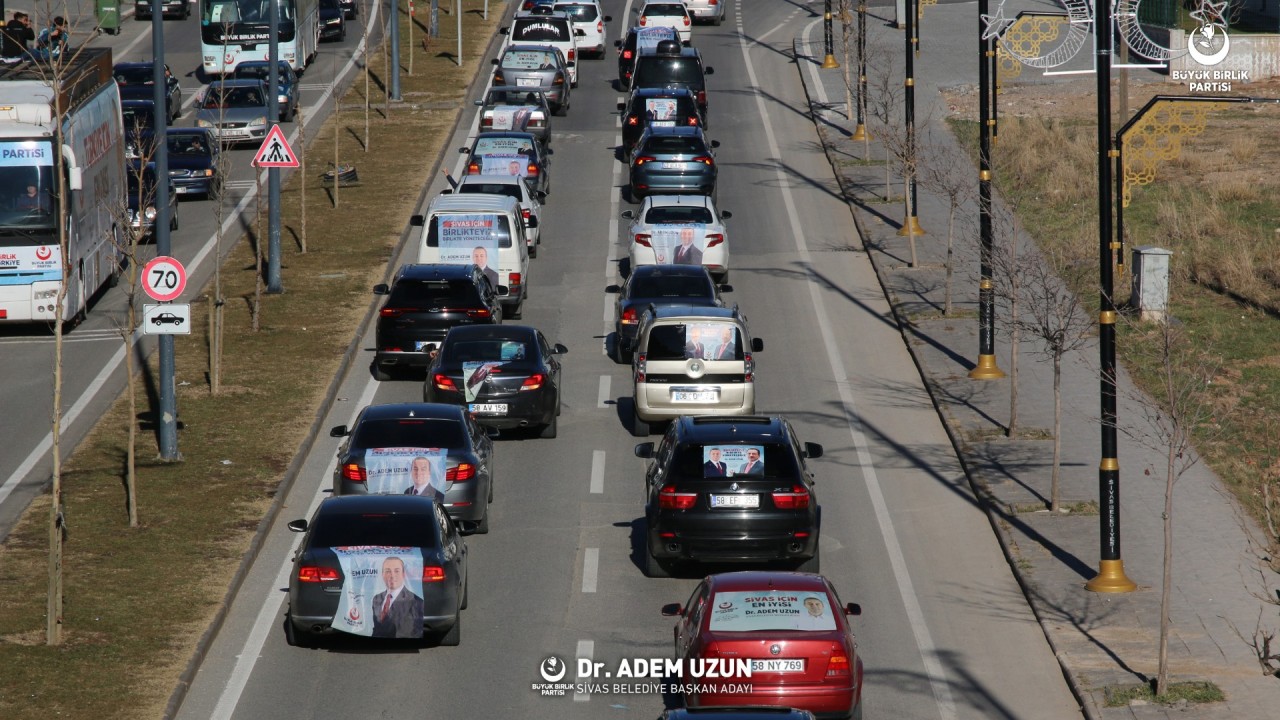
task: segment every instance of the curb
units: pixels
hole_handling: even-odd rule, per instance
[[[330,383],[307,434],[276,489],[272,504],[258,526],[247,550],[231,581],[214,617],[200,638],[165,707],[163,718],[169,720],[176,716],[210,647],[224,624],[231,605],[241,588],[284,504],[284,500],[298,476],[302,465],[317,440],[325,418],[333,408],[339,389],[352,368],[359,353],[362,329],[367,326],[377,309],[379,298],[373,297],[360,323],[354,330],[338,369]],[[395,262],[402,254],[405,246],[412,234],[411,227],[406,225],[381,278],[388,282],[396,267]],[[446,156],[446,148],[442,148],[435,160],[415,204],[415,208],[423,204]],[[482,62],[465,93],[469,98],[488,79]],[[465,115],[461,107],[445,139],[446,144],[457,131]],[[495,31],[481,56],[489,56],[502,36]],[[354,73],[342,87],[344,93],[357,80]],[[512,13],[517,6],[513,4],[507,12]]]
[[[1066,655],[1054,640],[1049,627],[1036,603],[1028,581],[1019,570],[1008,535],[1000,528],[1001,517],[988,492],[974,475],[963,451],[963,440],[957,434],[957,429],[936,394],[934,384],[928,381],[929,374],[905,329],[911,324],[908,318],[902,316],[898,305],[894,302],[884,278],[886,274],[872,249],[872,238],[861,221],[858,202],[851,200],[851,189],[839,169],[827,143],[821,142],[823,150],[852,217],[863,248],[871,263],[896,321],[905,346],[917,368],[954,450],[976,499],[980,502],[1012,573],[1047,641],[1073,694],[1086,718],[1090,720],[1102,720],[1102,714],[1091,691],[1079,683]],[[801,52],[801,40],[797,36],[793,41],[793,55],[808,105],[809,116],[819,131],[817,116],[813,109],[815,102],[805,77],[804,58],[811,57]]]

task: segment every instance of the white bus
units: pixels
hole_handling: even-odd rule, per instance
[[[29,61],[0,67],[0,323],[54,322],[58,293],[66,282],[63,317],[70,321],[86,311],[90,300],[103,286],[118,280],[122,265],[120,220],[127,204],[123,125],[119,92],[112,74],[112,56],[109,48],[85,48],[64,76],[61,97],[63,144],[60,150],[66,196],[61,198],[55,163],[57,155],[53,91],[39,68]],[[67,222],[66,263],[61,256],[58,221],[65,214]]]
[[[270,0],[200,0],[202,66],[206,75],[219,76],[233,72],[241,62],[249,60],[269,60],[270,40]],[[279,59],[301,74],[316,52],[320,34],[318,0],[279,0]]]

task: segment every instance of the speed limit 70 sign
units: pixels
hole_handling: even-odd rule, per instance
[[[185,269],[181,262],[175,258],[167,256],[160,256],[153,259],[143,268],[143,288],[147,295],[160,302],[169,302],[179,297],[185,289],[187,278]]]

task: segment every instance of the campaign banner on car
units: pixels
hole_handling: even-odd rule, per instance
[[[637,50],[652,49],[656,48],[659,43],[664,40],[677,40],[678,36],[677,31],[673,28],[666,26],[640,28],[637,32]]]
[[[423,634],[424,607],[422,582],[423,560],[421,548],[393,546],[348,546],[332,548],[338,558],[344,578],[338,606],[332,624],[333,629],[360,636],[384,638],[421,638]]]
[[[655,259],[658,264],[678,264],[701,265],[705,241],[706,225],[701,223],[687,223],[685,224],[665,224],[653,227],[650,231],[650,242],[655,253]]]
[[[438,215],[438,248],[441,262],[452,264],[475,264],[482,268],[490,268],[490,261],[497,262],[499,249],[499,238],[497,232],[500,227],[499,216],[491,214]]]
[[[784,630],[829,631],[836,629],[834,611],[825,594],[817,593],[786,591],[751,591],[747,592],[717,592],[713,598],[709,630],[724,632],[744,632],[764,630]]]
[[[704,477],[725,477],[763,475],[764,450],[763,446],[747,445],[717,445],[703,447],[704,468]]]
[[[476,142],[472,155],[481,157],[492,155],[513,155],[521,157],[533,151],[533,139],[526,137],[481,136]]]
[[[464,400],[469,403],[475,400],[485,380],[498,368],[507,363],[503,361],[471,361],[463,363]]]
[[[677,115],[678,101],[674,98],[647,98],[645,101],[646,116],[649,121],[673,121]]]
[[[550,52],[537,50],[509,50],[502,56],[501,67],[507,69],[528,70],[549,69],[556,66],[555,58]]]
[[[501,175],[522,177],[527,174],[528,165],[527,158],[520,154],[513,154],[503,153],[501,154],[492,154],[481,157],[481,175]]]
[[[685,357],[706,360],[734,360],[739,359],[737,343],[738,343],[736,327],[723,323],[687,323],[685,327]]]
[[[493,130],[505,130],[524,131],[534,109],[526,106],[500,105],[494,107],[490,112]]]
[[[373,494],[408,494],[432,496],[436,493],[443,494],[447,488],[446,473],[447,450],[440,448],[398,447],[394,448],[372,448],[365,451],[365,465],[368,493]]]

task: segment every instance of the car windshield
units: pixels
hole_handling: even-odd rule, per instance
[[[512,40],[520,42],[566,42],[572,37],[568,22],[559,18],[536,17],[529,18],[519,18],[515,20],[511,33]]]
[[[145,191],[148,195],[153,194],[156,186],[156,176],[152,170],[149,168],[143,173],[141,179],[137,172],[127,172],[127,184],[130,194],[137,195]]]
[[[122,84],[153,84],[154,76],[153,70],[149,67],[130,67],[126,68],[116,68],[114,72],[114,76],[117,83]]]
[[[651,3],[645,5],[642,11],[642,15],[647,17],[660,16],[684,16],[687,14],[683,4],[667,3]]]
[[[207,109],[265,107],[264,96],[257,87],[232,87],[210,86],[202,106]]]
[[[482,361],[502,361],[515,362],[533,359],[533,353],[528,343],[517,339],[486,338],[484,339],[471,339],[447,342],[442,350],[442,354],[451,364]]]
[[[432,418],[403,418],[371,420],[360,423],[353,433],[350,442],[350,449],[359,450],[374,448],[417,447],[460,448],[468,446],[460,421]]]
[[[645,222],[649,224],[686,224],[695,223],[708,224],[713,223],[714,219],[710,210],[704,207],[690,206],[664,206],[651,208],[645,215]]]
[[[482,194],[503,195],[511,197],[521,201],[522,197],[519,185],[515,183],[462,183],[456,191],[460,194]]]
[[[716,632],[799,631],[834,631],[836,627],[832,602],[825,592],[766,589],[757,591],[715,593],[710,604],[712,609],[708,623],[708,630]]]
[[[558,4],[554,5],[554,10],[567,13],[573,21],[578,23],[595,21],[599,16],[596,6],[593,4]]]
[[[549,51],[539,50],[508,50],[502,57],[500,67],[509,70],[526,70],[555,69],[557,65],[555,54]]]
[[[437,525],[433,516],[429,514],[326,513],[318,516],[310,529],[309,548],[325,548],[368,545],[417,547],[429,549],[439,549],[435,529]]]
[[[656,135],[648,138],[644,147],[644,152],[656,154],[682,155],[695,154],[706,154],[706,149],[700,137],[692,136],[672,136]]]
[[[168,137],[167,143],[168,153],[180,155],[210,155],[211,145],[203,135],[187,134],[176,134]]]
[[[643,277],[635,277],[630,284],[630,296],[638,298],[702,298],[711,296],[711,289],[705,277],[679,275],[675,276],[667,275],[652,275]]]
[[[659,85],[670,83],[693,85],[702,85],[703,70],[700,62],[695,58],[644,55],[640,57],[634,80],[635,84],[640,87]]]
[[[443,306],[451,303],[466,306],[473,304],[478,300],[474,284],[469,280],[401,280],[393,286],[388,301],[388,305],[398,305],[417,306],[439,303]]]

